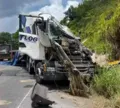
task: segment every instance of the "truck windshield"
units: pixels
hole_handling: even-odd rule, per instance
[[[55,22],[51,21],[50,24],[50,31],[52,38],[57,38],[61,36],[62,36],[62,32],[60,28]]]
[[[54,18],[52,18],[52,21],[63,31],[68,35],[74,37],[75,36],[67,26],[65,26],[61,25],[59,21],[58,21]]]

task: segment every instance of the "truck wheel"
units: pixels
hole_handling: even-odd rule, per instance
[[[41,62],[37,63],[35,72],[35,76],[36,82],[41,84],[42,82],[43,84],[43,79],[41,78],[42,76],[42,70],[39,68],[43,65],[40,63]]]
[[[30,62],[30,58],[29,57],[26,61],[26,68],[29,73],[32,74],[34,73],[34,70],[31,66]]]

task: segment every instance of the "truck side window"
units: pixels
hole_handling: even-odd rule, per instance
[[[41,31],[45,32],[46,30],[46,22],[42,22],[41,20],[36,20],[32,27],[33,34],[36,34],[36,31],[37,25]]]
[[[37,24],[38,25],[40,30],[44,32],[45,32],[46,28],[46,23],[45,22],[42,22]]]

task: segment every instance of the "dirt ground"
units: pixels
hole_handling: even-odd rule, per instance
[[[67,93],[63,92],[58,92],[58,95],[63,99],[67,99],[72,101],[76,106],[76,108],[108,108],[109,102],[109,100],[108,100],[102,96],[99,96],[96,94],[93,95],[88,98],[81,97],[73,96]]]

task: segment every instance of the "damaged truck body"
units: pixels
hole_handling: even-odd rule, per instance
[[[92,62],[91,57],[92,53],[85,47],[81,44],[81,41],[79,37],[74,36],[67,27],[62,25],[52,16],[48,14],[39,14],[38,16],[30,15],[19,15],[19,51],[25,60],[26,67],[29,72],[32,73],[34,72],[36,77],[37,82],[40,82],[44,80],[66,80],[70,78],[68,73],[79,73],[79,75],[85,76],[89,76],[89,78],[92,78],[94,74],[94,65]]]

